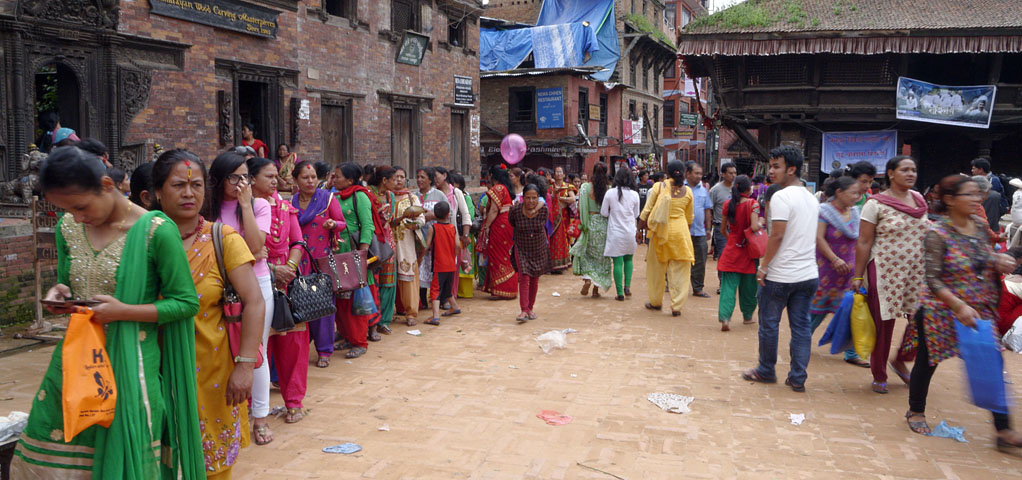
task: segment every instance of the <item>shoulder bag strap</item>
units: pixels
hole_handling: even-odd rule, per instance
[[[223,254],[223,235],[222,230],[223,224],[220,222],[214,222],[212,229],[212,234],[215,253],[218,269],[224,285],[225,290],[226,289],[231,287],[230,281],[225,270]]]

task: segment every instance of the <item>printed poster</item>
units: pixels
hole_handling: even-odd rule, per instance
[[[989,128],[996,89],[995,85],[965,86],[954,86],[938,85],[905,77],[899,77],[896,95],[896,115],[898,119],[977,128]]]
[[[849,165],[863,161],[868,161],[876,167],[878,172],[883,172],[887,161],[898,154],[897,149],[897,132],[893,130],[886,130],[882,131],[834,132],[824,132],[823,137],[821,168],[826,174],[844,168]]]

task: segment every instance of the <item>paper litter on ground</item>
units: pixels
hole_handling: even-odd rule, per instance
[[[945,421],[941,421],[931,432],[928,436],[947,438],[951,438],[962,443],[968,443],[964,436],[965,427],[953,427],[948,425]]]
[[[684,396],[676,394],[664,393],[650,393],[647,398],[651,403],[668,412],[681,414],[691,412],[689,405],[694,401],[694,397]]]
[[[377,431],[390,431],[390,429],[389,425],[385,424],[377,429],[379,430]]]
[[[805,414],[799,413],[800,414],[792,413],[788,415],[792,425],[801,425],[805,420]]]
[[[342,444],[323,448],[323,452],[329,453],[352,454],[361,451],[362,447],[356,444],[350,442]]]
[[[420,330],[416,329],[417,330],[407,330],[406,333],[415,336],[421,336],[422,334],[422,332]]]
[[[561,295],[557,292],[553,292],[552,295],[554,297],[560,297]]]
[[[570,328],[568,328],[561,331],[566,334],[579,333],[577,330]]]
[[[536,339],[544,353],[549,354],[554,349],[564,349],[567,345],[566,337],[564,332],[559,330],[551,330],[537,337]]]
[[[556,411],[548,410],[543,410],[536,416],[550,425],[565,425],[571,423],[573,419],[571,416],[563,415]]]

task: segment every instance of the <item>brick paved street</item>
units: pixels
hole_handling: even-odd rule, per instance
[[[611,479],[609,475],[580,467],[577,462],[629,479],[731,478],[952,479],[1022,479],[1022,459],[994,451],[989,414],[968,404],[960,360],[948,361],[934,378],[928,411],[932,426],[942,420],[965,427],[968,445],[941,438],[925,438],[909,432],[902,417],[907,407],[907,387],[894,384],[886,397],[869,392],[870,374],[814,347],[806,394],[795,393],[782,385],[756,385],[739,379],[740,369],[751,367],[756,356],[756,328],[732,322],[732,333],[722,334],[716,321],[716,299],[691,298],[680,318],[641,309],[645,296],[642,253],[636,257],[635,298],[617,303],[610,295],[596,300],[578,297],[580,282],[570,275],[543,276],[536,310],[541,319],[516,326],[517,302],[476,299],[461,303],[467,313],[438,327],[419,325],[423,337],[407,335],[402,324],[364,357],[348,363],[339,355],[328,369],[310,368],[309,416],[296,426],[272,420],[276,440],[268,446],[245,448],[235,470],[235,479],[457,478],[486,479],[554,478]],[[3,358],[0,373],[3,395],[16,397],[0,403],[0,410],[27,410],[53,347]],[[663,412],[645,399],[649,392],[671,392],[695,397],[691,413],[680,415]],[[544,355],[533,338],[549,329],[575,328],[567,348]],[[535,417],[544,408],[575,417],[569,426],[550,426]],[[352,456],[321,453],[323,447],[351,441],[365,448]],[[1020,378],[1022,356],[1006,353],[1007,369]],[[799,427],[789,423],[788,413],[805,413],[807,420]],[[716,289],[715,275],[710,274],[707,291]],[[272,404],[282,404],[275,392]]]

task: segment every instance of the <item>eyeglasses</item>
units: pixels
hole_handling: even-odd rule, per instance
[[[227,176],[227,182],[232,185],[237,185],[244,180],[247,183],[251,183],[253,176],[247,174],[243,175],[235,174],[231,174]]]

